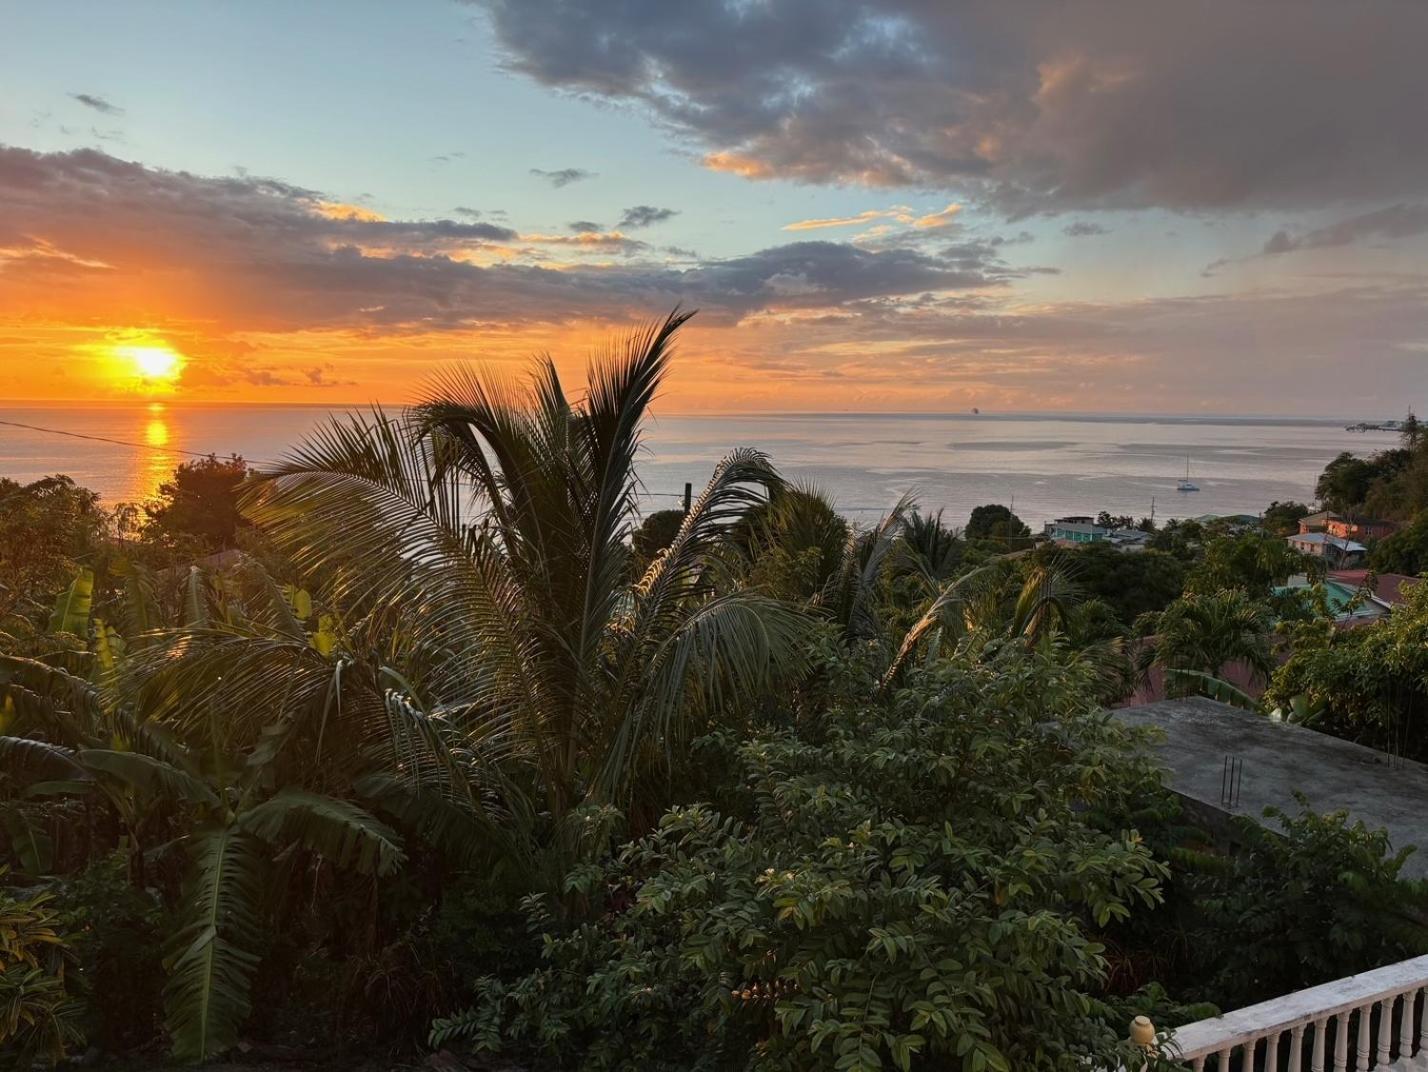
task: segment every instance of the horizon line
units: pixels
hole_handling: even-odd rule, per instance
[[[1327,422],[1401,420],[1401,416],[1371,416],[1321,413],[1267,412],[1092,410],[1025,410],[1011,409],[973,412],[969,409],[947,410],[834,410],[820,409],[798,410],[753,409],[740,411],[651,411],[650,417],[709,419],[824,417],[939,418],[1142,418],[1323,421]],[[269,400],[136,399],[16,399],[0,405],[0,409],[49,408],[61,409],[98,408],[263,408],[349,410],[407,407],[414,403],[381,401],[313,402]]]

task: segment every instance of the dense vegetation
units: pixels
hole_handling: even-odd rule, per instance
[[[1402,909],[1416,897],[1382,837],[1334,817],[1286,817],[1282,839],[1255,832],[1224,840],[1184,824],[1138,740],[1102,710],[1155,673],[1173,690],[1228,688],[1226,667],[1241,662],[1270,684],[1266,699],[1335,732],[1422,755],[1418,713],[1428,696],[1428,585],[1387,623],[1337,632],[1312,598],[1289,605],[1273,589],[1310,567],[1274,534],[1171,522],[1140,552],[1041,545],[1006,506],[979,506],[961,530],[905,501],[870,529],[850,526],[817,489],[788,484],[759,452],[734,450],[688,509],[640,515],[634,460],[682,318],[673,316],[591,367],[586,395],[574,401],[547,360],[522,392],[463,371],[435,384],[417,407],[332,421],[276,467],[255,473],[239,458],[184,464],[150,505],[111,511],[64,477],[0,487],[0,1055],[49,1063],[79,1049],[204,1061],[245,1043],[332,1056],[450,1046],[558,1068],[789,1069],[1115,1067],[1128,1016],[1146,1010],[1163,1026],[1428,949]],[[1423,445],[1384,478],[1404,495]],[[1287,954],[1327,928],[1313,957]],[[1276,503],[1279,526],[1308,508]]]

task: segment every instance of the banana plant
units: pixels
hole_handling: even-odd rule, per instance
[[[264,947],[263,893],[271,881],[274,857],[300,850],[362,875],[382,877],[394,873],[406,859],[400,835],[360,806],[335,797],[294,788],[272,791],[267,762],[212,756],[205,762],[175,744],[165,758],[140,751],[90,748],[77,750],[24,738],[0,737],[0,759],[12,774],[27,769],[37,776],[62,776],[76,794],[99,788],[114,800],[125,794],[172,809],[185,832],[178,838],[189,858],[179,908],[179,927],[170,940],[165,962],[169,975],[165,990],[166,1020],[176,1058],[203,1061],[231,1048],[250,1010],[249,990]]]
[[[312,609],[305,592],[280,592],[264,574],[244,586],[192,570],[181,579],[177,615],[183,630],[166,634],[156,628],[175,623],[160,612],[148,577],[137,569],[129,575],[122,630],[90,616],[92,584],[81,575],[58,600],[54,620],[57,631],[90,639],[84,652],[63,651],[63,659],[0,658],[0,774],[10,791],[0,810],[25,870],[44,873],[50,865],[50,841],[33,803],[39,799],[101,797],[128,830],[140,887],[144,859],[171,846],[183,848],[187,861],[178,908],[179,924],[166,949],[166,1018],[175,1057],[204,1061],[233,1045],[250,1009],[250,983],[263,954],[268,925],[263,906],[276,861],[301,852],[362,875],[389,876],[406,860],[400,836],[363,807],[332,793],[314,792],[294,781],[285,748],[295,738],[291,719],[268,726],[236,751],[214,705],[194,704],[157,668],[169,661],[175,644],[202,645],[204,637],[263,636],[272,644],[288,643],[330,670],[331,621],[308,634],[293,607]],[[153,829],[163,829],[165,846],[153,847]]]
[[[264,891],[271,883],[275,857],[298,849],[318,856],[331,865],[378,878],[394,873],[406,859],[400,835],[358,805],[335,797],[289,787],[269,792],[266,763],[230,762],[219,756],[202,765],[185,752],[177,763],[132,751],[84,750],[73,758],[99,782],[114,781],[141,795],[165,801],[185,815],[189,830],[182,839],[189,860],[179,910],[179,925],[166,950],[165,1015],[175,1057],[201,1062],[225,1051],[234,1044],[251,1008],[250,987],[265,946]]]

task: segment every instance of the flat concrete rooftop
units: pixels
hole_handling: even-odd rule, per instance
[[[1292,815],[1300,810],[1293,793],[1302,792],[1317,813],[1345,810],[1371,828],[1387,828],[1394,850],[1411,845],[1419,847],[1404,867],[1404,877],[1428,877],[1428,766],[1396,757],[1299,726],[1282,723],[1206,698],[1170,699],[1121,709],[1114,714],[1128,724],[1159,727],[1165,739],[1155,747],[1167,770],[1169,788],[1207,808],[1261,820],[1264,807],[1275,806]],[[1226,805],[1222,796],[1226,756],[1242,761],[1238,802]]]

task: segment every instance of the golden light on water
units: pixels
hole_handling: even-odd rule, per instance
[[[151,406],[150,411],[151,415],[145,430],[145,442],[151,447],[163,447],[168,445],[170,436],[169,427],[163,415],[162,409],[156,410]]]
[[[143,419],[143,440],[150,448],[160,448],[144,453],[143,492],[138,498],[148,500],[157,494],[160,485],[171,476],[172,470],[182,457],[173,450],[181,443],[173,443],[174,433],[181,429],[177,424],[171,426],[166,406],[161,402],[154,401],[147,405],[147,417]]]

